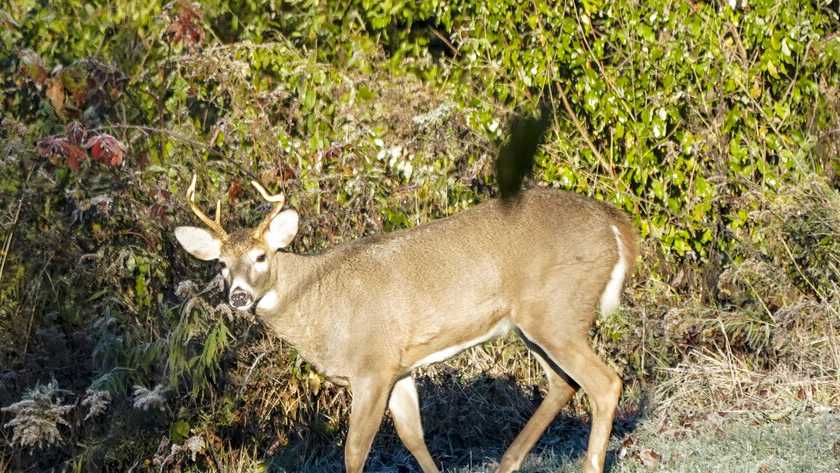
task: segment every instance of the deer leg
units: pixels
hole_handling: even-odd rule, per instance
[[[549,385],[548,393],[534,414],[504,454],[498,472],[501,473],[510,473],[518,470],[527,455],[560,411],[570,400],[575,394],[577,387],[554,369],[538,354],[538,359],[545,372]]]
[[[388,400],[391,383],[378,378],[364,378],[351,380],[351,386],[353,397],[352,401],[349,427],[345,447],[345,465],[347,473],[362,473],[369,452],[375,435],[379,428],[385,409]]]
[[[621,380],[612,369],[599,359],[587,342],[585,336],[581,335],[579,339],[562,339],[556,340],[551,336],[542,333],[550,334],[563,333],[553,330],[545,330],[549,327],[538,328],[529,331],[527,327],[519,326],[523,333],[529,340],[542,349],[549,359],[580,385],[590,398],[592,409],[592,423],[584,469],[584,473],[602,473],[610,434],[615,413],[621,392]]]
[[[399,380],[394,386],[388,404],[398,435],[403,443],[416,459],[424,473],[440,473],[427,448],[424,438],[419,408],[419,402],[414,380],[410,375]]]

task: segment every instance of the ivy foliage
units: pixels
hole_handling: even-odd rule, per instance
[[[100,124],[120,117],[125,123],[165,127],[190,126],[192,139],[215,146],[221,156],[255,155],[265,162],[289,154],[290,145],[304,155],[321,152],[343,138],[339,127],[342,92],[364,102],[378,93],[364,85],[353,90],[335,91],[345,68],[361,73],[384,69],[391,74],[414,73],[433,86],[448,89],[456,104],[469,110],[470,127],[494,140],[509,109],[533,108],[542,100],[557,108],[556,123],[538,162],[536,178],[544,183],[607,198],[638,216],[643,236],[655,238],[669,254],[705,256],[711,246],[726,247],[726,229],[745,224],[743,212],[733,212],[728,202],[752,188],[778,190],[783,183],[832,166],[830,156],[817,156],[815,151],[836,117],[837,100],[829,90],[837,81],[840,41],[834,33],[838,21],[830,3],[818,1],[782,2],[759,0],[734,8],[723,2],[583,2],[361,1],[339,2],[303,0],[266,5],[250,2],[204,2],[199,8],[183,2],[165,5],[154,2],[58,2],[45,9],[36,2],[19,2],[7,17],[16,26],[3,32],[6,71],[23,89],[5,88],[6,110],[29,111],[29,116],[50,116],[48,93],[33,93],[32,84],[61,81],[80,118]],[[260,104],[285,114],[291,125],[262,140],[253,129]],[[111,80],[108,100],[80,90],[105,71],[82,64],[88,58],[100,58],[121,77]],[[175,153],[178,146],[165,139],[165,143],[142,142],[134,152],[148,152],[154,164]],[[231,60],[224,69],[213,58],[216,52]],[[45,78],[58,64],[64,67],[59,77]],[[51,122],[69,121],[66,110]],[[196,52],[188,60],[175,59],[184,52]],[[218,123],[226,124],[228,133],[218,133]]]

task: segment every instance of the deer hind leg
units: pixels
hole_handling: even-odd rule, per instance
[[[518,470],[527,455],[560,411],[570,400],[575,394],[577,387],[574,382],[566,378],[564,374],[558,372],[543,358],[544,354],[534,352],[545,372],[549,386],[548,393],[528,422],[504,454],[499,469],[499,473],[510,473]]]
[[[583,469],[584,473],[602,473],[609,439],[616,410],[621,392],[621,381],[614,371],[596,355],[583,334],[573,338],[565,337],[558,339],[554,335],[560,333],[572,333],[567,330],[556,330],[552,327],[529,327],[520,325],[520,329],[525,337],[544,352],[546,356],[584,390],[589,397],[592,408],[592,424],[587,453]]]
[[[390,382],[375,378],[362,378],[360,379],[351,379],[352,401],[349,427],[345,445],[345,465],[347,473],[362,473],[364,465],[369,453],[375,435],[379,428],[389,396]]]
[[[416,459],[424,473],[440,473],[427,448],[424,438],[419,408],[419,402],[415,383],[411,375],[397,381],[392,390],[388,405],[401,441]]]

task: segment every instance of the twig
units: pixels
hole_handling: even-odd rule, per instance
[[[580,14],[576,4],[573,4],[578,25],[577,32],[583,44],[589,55],[589,58],[595,62],[600,72],[601,76],[612,91],[624,109],[626,114],[636,121],[636,115],[633,111],[627,104],[623,94],[619,94],[618,90],[612,79],[607,73],[601,61],[593,52],[585,35],[583,32],[583,25],[580,18]],[[594,27],[590,24],[591,29],[597,32]],[[540,24],[542,25],[542,20],[540,20]]]
[[[759,302],[770,320],[775,322],[775,318],[767,305],[763,299],[759,294],[749,279],[750,278],[744,278],[745,282],[750,289],[753,295]]]
[[[741,57],[741,64],[744,69],[748,70],[750,66],[747,62],[748,60],[748,54],[743,44],[741,39],[740,34],[734,24],[730,20],[726,23],[729,28],[730,32],[735,40],[737,46]]]
[[[139,233],[134,231],[128,230],[116,233],[115,236],[121,236],[125,235],[137,237],[144,241],[148,248],[150,249],[155,247],[149,239],[145,236]]]
[[[36,311],[34,301],[33,304],[30,304],[31,313],[27,328],[25,339],[25,343],[24,348],[22,354],[25,356],[28,350],[28,346],[30,339],[31,331],[34,318]],[[38,288],[40,288],[40,281],[46,272],[46,270],[49,266],[53,257],[52,253],[43,266],[36,279],[38,282]],[[21,305],[17,306],[20,310]]]
[[[783,98],[789,98],[790,94],[798,79],[798,78],[802,64],[802,59],[798,58],[795,71],[794,76],[786,89],[785,93]],[[807,59],[809,49],[811,44],[811,39],[806,44],[802,57]]]
[[[166,59],[163,63],[163,75],[158,94],[158,125],[161,130],[159,133],[159,141],[158,145],[159,151],[159,158],[163,161],[164,155],[164,135],[163,130],[165,105],[164,102],[164,94],[171,70]],[[167,41],[166,44],[167,46],[166,55],[167,61],[171,54],[171,42]]]
[[[208,144],[198,141],[178,133],[158,127],[154,127],[141,125],[121,124],[111,124],[98,127],[89,130],[94,132],[99,131],[105,131],[115,129],[139,130],[151,134],[165,134],[172,138],[185,143],[205,149],[209,153],[219,157],[224,157],[224,154],[214,149]]]
[[[738,390],[741,397],[743,397],[744,393],[741,384],[736,377],[734,365],[735,365],[734,359],[729,338],[722,320],[718,318],[717,321],[720,326],[721,331],[723,335],[726,346],[727,367],[730,373],[731,379]]]
[[[557,89],[559,92],[565,110],[570,117],[574,125],[585,141],[592,152],[596,157],[599,162],[610,174],[613,179],[615,179],[615,174],[611,166],[609,166],[602,154],[597,150],[588,133],[581,123],[577,116],[571,107],[564,90],[562,86],[558,86]]]
[[[17,225],[19,221],[19,217],[22,205],[23,198],[19,198],[18,204],[8,237],[7,237],[3,247],[3,257],[1,262],[0,260],[0,282],[2,282],[3,273],[9,253],[14,234],[16,230]]]
[[[780,240],[788,255],[795,268],[799,274],[807,284],[821,300],[826,300],[825,296],[813,283],[804,273],[797,262],[793,254],[783,237]]]
[[[123,129],[136,130],[151,134],[166,135],[171,138],[202,149],[209,154],[219,158],[226,158],[225,154],[215,149],[210,145],[193,139],[189,137],[166,129],[141,125],[121,124],[110,124],[110,125],[94,128],[90,131],[110,130],[115,129]],[[257,176],[251,171],[242,166],[237,160],[226,159],[221,162],[226,165],[234,165],[240,172],[239,177],[245,176],[249,179],[257,179]],[[223,169],[223,171],[236,176],[236,174]]]
[[[457,58],[459,54],[458,50],[447,38],[434,27],[430,27],[433,34],[435,36],[443,42],[450,50],[455,58]]]
[[[216,454],[209,437],[205,431],[204,436],[204,440],[211,459],[215,468],[217,473],[223,473],[224,470],[221,467],[217,458]]]
[[[267,351],[263,351],[260,355],[259,354],[251,366],[241,387],[240,386],[239,397],[243,395],[244,390],[248,383],[253,372],[253,371],[259,362],[267,353]]]

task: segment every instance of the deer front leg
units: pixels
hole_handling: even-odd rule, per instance
[[[437,468],[427,448],[424,437],[419,409],[419,402],[414,379],[409,375],[401,379],[395,384],[391,393],[388,405],[398,434],[403,443],[416,459],[424,473],[440,473]]]
[[[379,428],[386,406],[391,386],[391,382],[378,378],[361,378],[351,380],[352,398],[350,421],[345,447],[345,465],[347,473],[362,473],[374,437]]]

